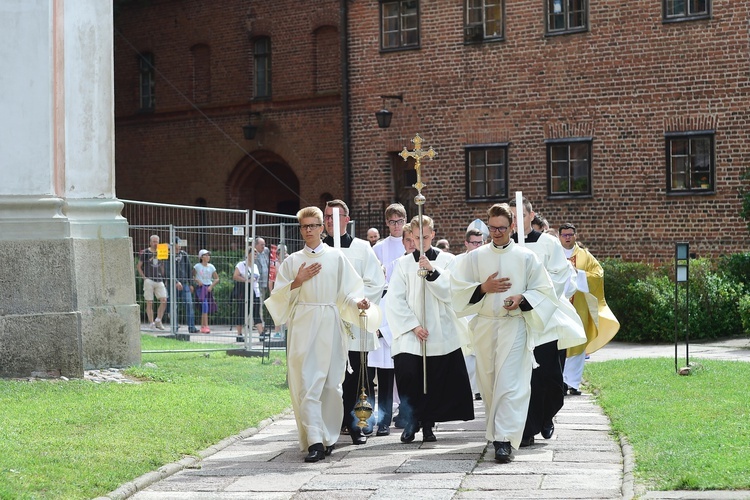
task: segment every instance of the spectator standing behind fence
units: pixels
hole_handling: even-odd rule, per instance
[[[184,307],[187,318],[188,330],[189,333],[197,333],[198,331],[195,327],[195,317],[193,303],[193,292],[194,288],[192,284],[192,268],[188,254],[180,245],[180,238],[175,238],[174,253],[176,279],[175,286],[177,298],[175,305]]]
[[[235,305],[235,311],[236,311],[234,324],[237,330],[237,341],[241,343],[244,339],[242,335],[245,322],[245,283],[249,283],[253,290],[252,317],[256,321],[255,327],[258,332],[264,331],[260,313],[260,290],[258,285],[259,271],[257,265],[253,263],[252,281],[248,271],[252,249],[247,253],[247,259],[239,262],[235,267],[233,276],[234,284],[234,288],[232,292],[232,299]]]
[[[261,296],[261,300],[265,301],[269,296],[272,288],[269,279],[269,273],[271,264],[270,253],[270,249],[266,247],[266,241],[262,238],[256,237],[254,242],[255,256],[255,264],[258,268],[259,274],[258,284]],[[265,324],[269,324],[269,316],[267,310],[264,305],[261,309],[262,316],[261,321]],[[265,334],[263,330],[258,331],[261,340],[264,340]]]
[[[149,240],[150,246],[140,252],[137,267],[138,274],[144,279],[143,285],[144,297],[146,304],[146,309],[150,330],[153,331],[154,329],[165,330],[162,322],[162,318],[165,312],[167,303],[167,293],[164,281],[166,276],[164,262],[157,259],[157,249],[160,239],[158,235],[152,235]],[[154,319],[153,310],[153,303],[155,295],[159,300],[156,319]]]
[[[201,333],[211,333],[208,324],[208,314],[213,313],[217,311],[217,306],[212,292],[219,279],[216,269],[210,262],[211,256],[209,250],[203,249],[198,253],[199,263],[194,266],[193,275],[196,285],[196,296],[201,306]]]

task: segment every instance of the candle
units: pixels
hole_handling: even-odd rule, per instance
[[[334,244],[334,248],[340,249],[341,245],[340,244],[340,237],[341,233],[340,228],[340,220],[339,215],[340,207],[332,207],[333,226],[333,230],[334,234],[330,236],[332,236]]]
[[[515,191],[516,201],[516,229],[518,237],[518,244],[525,247],[525,226],[523,216],[523,203],[522,205],[523,197],[521,191]]]

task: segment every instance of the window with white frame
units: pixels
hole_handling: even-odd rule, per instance
[[[547,141],[548,192],[550,196],[587,196],[592,194],[591,184],[592,146],[591,138],[553,140]]]
[[[402,0],[398,1],[381,1],[380,5],[381,19],[381,49],[386,50],[391,50],[407,48],[415,48],[419,46],[419,4],[418,0]]]
[[[466,195],[467,201],[480,201],[504,199],[508,197],[508,185],[507,181],[508,167],[508,143],[498,144],[468,146],[465,150],[466,182]]]
[[[465,42],[480,42],[486,39],[502,39],[504,36],[504,0],[465,0],[465,15],[464,38]]]
[[[681,193],[713,191],[715,175],[714,154],[714,131],[703,131],[688,133],[670,133],[665,136],[668,185],[667,188],[669,193]]]

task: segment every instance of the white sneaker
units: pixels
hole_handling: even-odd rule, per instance
[[[162,330],[166,330],[161,321],[160,320],[156,320],[154,324],[157,329]]]
[[[148,331],[154,331],[156,329],[155,324],[153,322],[149,324]]]

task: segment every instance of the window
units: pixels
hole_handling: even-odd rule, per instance
[[[255,40],[253,45],[254,63],[254,99],[266,99],[271,97],[271,43],[269,38],[263,37]]]
[[[482,146],[470,146],[466,148],[465,156],[466,160],[466,192],[468,201],[481,201],[507,198],[508,194],[507,179],[508,167],[507,163],[508,143]]]
[[[548,34],[555,34],[586,31],[588,29],[587,0],[545,0],[546,18],[546,26]]]
[[[142,111],[153,111],[155,107],[155,90],[154,92],[155,82],[154,57],[152,53],[143,53],[138,56],[139,69],[140,109]]]
[[[710,191],[714,190],[714,175],[715,169],[713,156],[714,137],[713,131],[676,134],[666,134],[666,152],[668,179],[668,192],[675,193],[683,192]]]
[[[555,140],[547,141],[547,163],[549,187],[549,196],[557,195],[566,196],[591,195],[591,138]]]
[[[466,21],[464,29],[464,40],[467,42],[478,42],[487,39],[502,39],[504,36],[504,0],[465,0],[466,10]]]
[[[701,19],[710,17],[711,0],[663,0],[663,20],[669,22]]]
[[[418,47],[419,43],[419,13],[418,8],[419,4],[417,0],[404,0],[400,1],[381,1],[380,7],[381,11],[381,49],[387,50]]]

